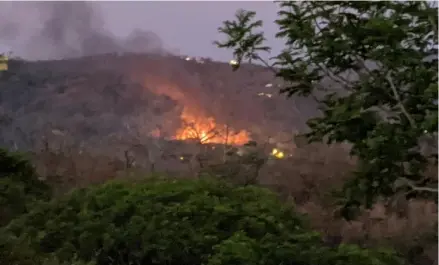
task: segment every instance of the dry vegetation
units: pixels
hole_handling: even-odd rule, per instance
[[[188,59],[163,53],[158,37],[148,32],[135,32],[124,42],[110,41],[110,36],[84,25],[88,19],[72,19],[81,22],[90,42],[74,55],[86,55],[104,51],[122,51],[120,46],[127,46],[122,52],[64,60],[29,62],[10,59],[9,72],[0,72],[0,145],[12,149],[27,150],[31,160],[40,176],[53,187],[56,196],[60,196],[75,188],[88,186],[119,178],[135,179],[158,175],[174,178],[201,178],[206,174],[222,177],[238,184],[256,184],[275,190],[286,201],[297,205],[298,210],[308,216],[310,225],[323,234],[328,244],[355,243],[364,246],[391,246],[403,254],[410,265],[425,265],[438,264],[438,245],[437,236],[438,214],[437,204],[430,200],[395,198],[380,201],[370,210],[363,209],[359,217],[353,221],[347,221],[339,215],[339,209],[332,192],[340,188],[356,167],[356,159],[349,156],[349,146],[341,145],[304,144],[286,139],[299,131],[306,129],[305,121],[318,114],[315,99],[292,96],[288,99],[278,93],[281,81],[273,79],[273,73],[259,66],[244,63],[239,72],[233,72],[229,64],[214,62],[206,58]],[[222,131],[245,132],[245,136],[257,142],[263,157],[282,142],[289,142],[282,150],[290,149],[284,159],[263,159],[256,163],[243,163],[237,155],[239,147],[214,143],[202,143],[203,133],[216,137],[220,126]],[[77,17],[75,11],[84,12],[71,6],[64,10],[52,10],[52,15],[43,28],[49,32],[59,18]],[[155,40],[150,48],[157,54],[123,53],[128,50],[142,52],[138,44],[149,39]],[[198,142],[182,141],[187,139],[185,135],[175,135],[191,127],[196,131]],[[199,121],[210,120],[215,124],[210,132],[203,132]],[[72,54],[59,46],[58,55]],[[427,174],[437,179],[437,167]],[[63,32],[76,27],[66,23]],[[324,88],[332,87],[331,83],[323,83]],[[104,47],[92,43],[108,43]]]
[[[64,62],[58,61],[33,63],[21,68],[18,77],[10,77],[6,82],[0,83],[4,120],[2,126],[3,142],[7,139],[19,142],[23,135],[32,139],[28,142],[21,140],[22,146],[32,149],[32,160],[40,174],[55,187],[57,194],[62,194],[73,188],[99,183],[115,178],[136,178],[158,173],[174,177],[202,177],[202,172],[212,173],[213,168],[224,163],[225,152],[229,149],[221,145],[208,145],[192,144],[185,141],[170,141],[145,137],[158,120],[178,120],[183,106],[193,106],[216,118],[217,122],[231,125],[238,130],[249,127],[259,144],[264,144],[268,135],[275,136],[281,131],[303,128],[303,122],[315,113],[315,107],[306,99],[294,98],[287,100],[282,96],[274,95],[272,99],[257,97],[259,92],[275,89],[264,87],[272,73],[264,73],[260,67],[248,66],[247,70],[235,75],[226,64],[210,62],[199,64],[173,57],[167,58],[139,58],[133,55],[120,58],[116,56],[82,58]],[[348,222],[337,216],[337,206],[330,194],[332,190],[339,188],[355,167],[356,160],[348,155],[349,146],[324,146],[319,144],[307,145],[296,143],[291,156],[281,160],[270,160],[256,171],[257,183],[277,191],[287,200],[295,203],[300,210],[308,214],[311,225],[325,235],[329,243],[353,242],[365,245],[389,245],[395,247],[407,256],[413,264],[437,264],[437,241],[434,235],[437,222],[437,209],[434,203],[418,200],[408,201],[400,200],[378,203],[371,211],[365,211],[356,221]],[[151,111],[150,106],[173,110],[157,119]],[[241,176],[225,172],[231,180],[242,184]],[[124,130],[126,122],[132,125],[132,130]],[[64,133],[56,131],[51,128],[62,128]],[[181,100],[181,92],[188,97]],[[267,144],[268,152],[274,146]],[[34,130],[40,131],[31,136]],[[220,104],[213,104],[217,100]]]
[[[278,192],[287,200],[296,203],[300,211],[308,215],[312,226],[324,234],[330,244],[338,244],[342,242],[352,242],[367,246],[385,245],[395,247],[407,256],[413,264],[437,264],[437,241],[434,235],[437,222],[437,207],[432,201],[412,200],[400,200],[376,204],[372,210],[365,210],[357,220],[349,222],[337,216],[337,208],[330,194],[333,189],[340,187],[355,165],[355,159],[348,156],[346,146],[325,146],[316,144],[297,147],[293,156],[283,160],[272,161],[264,165],[260,172],[258,180],[259,184],[266,186]],[[47,179],[57,187],[59,193],[63,193],[74,187],[79,187],[102,182],[109,179],[118,178],[136,178],[151,175],[149,168],[140,166],[127,168],[126,162],[117,158],[94,155],[69,148],[65,148],[57,151],[46,149],[36,154],[33,160],[38,170],[51,178]],[[180,177],[197,176],[187,170],[188,174],[180,174]]]

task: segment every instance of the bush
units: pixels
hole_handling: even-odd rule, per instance
[[[75,256],[84,262],[95,261],[97,265],[112,264],[176,264],[180,265],[261,264],[267,265],[276,264],[377,264],[399,264],[399,259],[389,252],[365,250],[349,245],[341,245],[337,247],[328,247],[323,245],[319,235],[307,228],[302,217],[293,211],[292,207],[281,203],[275,194],[265,189],[252,186],[242,187],[234,187],[226,183],[213,180],[152,180],[145,182],[133,183],[114,181],[103,185],[74,191],[65,197],[42,204],[31,212],[11,222],[3,233],[18,237],[23,242],[28,242],[29,246],[41,255],[54,255],[61,261],[67,261]]]
[[[28,211],[36,201],[50,199],[50,188],[44,182],[40,181],[31,163],[21,155],[16,153],[11,153],[4,149],[0,149],[0,226],[5,225],[13,218]]]

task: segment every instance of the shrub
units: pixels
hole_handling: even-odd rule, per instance
[[[8,223],[13,218],[23,213],[27,212],[35,201],[48,199],[50,196],[50,188],[44,182],[40,181],[31,163],[21,155],[16,153],[11,153],[4,149],[0,149],[0,226]]]
[[[75,256],[86,262],[95,261],[97,265],[110,264],[176,264],[180,265],[261,264],[340,264],[399,264],[399,259],[389,252],[365,250],[349,245],[342,245],[335,247],[324,246],[318,234],[308,229],[302,217],[295,213],[292,207],[281,203],[275,194],[265,189],[252,186],[238,187],[214,180],[152,180],[135,183],[115,181],[99,186],[76,190],[64,197],[43,204],[29,213],[11,222],[3,232],[29,242],[30,247],[42,255],[54,255],[61,261],[66,261]]]
[[[11,236],[6,236],[2,235],[0,238],[0,265],[35,265],[38,258],[34,250],[29,247],[26,242],[15,237]]]

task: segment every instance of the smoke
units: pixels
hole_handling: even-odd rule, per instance
[[[0,45],[7,45],[13,53],[28,59],[56,59],[92,55],[106,53],[136,52],[151,53],[165,53],[162,42],[159,36],[152,32],[135,29],[124,39],[113,35],[105,26],[104,20],[98,6],[92,2],[19,2],[17,3],[0,3],[0,14]]]

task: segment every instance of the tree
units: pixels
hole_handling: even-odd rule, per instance
[[[39,178],[32,165],[23,155],[17,153],[13,153],[0,148],[0,227],[6,224],[11,220],[16,217],[31,210],[36,202],[50,199],[51,195],[51,190],[49,186]]]
[[[25,254],[40,257],[54,256],[61,262],[67,262],[76,256],[82,262],[93,262],[97,265],[110,264],[175,264],[182,265],[261,264],[265,265],[290,264],[359,264],[394,265],[401,264],[401,260],[390,251],[377,249],[364,249],[358,246],[343,244],[338,246],[330,247],[324,245],[319,234],[310,229],[290,204],[283,204],[275,194],[266,189],[253,186],[242,187],[211,179],[193,180],[154,180],[134,182],[109,182],[103,185],[76,190],[65,196],[40,205],[31,212],[14,220],[5,228],[0,231],[5,238],[14,240],[4,242],[5,247],[0,249],[0,256],[5,255],[14,261],[21,251],[29,249]],[[24,246],[18,250],[15,246],[20,245]],[[7,253],[4,249],[11,249]]]
[[[258,30],[263,24],[261,20],[255,20],[255,12],[239,10],[234,21],[225,21],[218,31],[228,37],[224,42],[215,42],[218,47],[232,49],[237,63],[233,68],[238,69],[241,62],[256,60],[270,68],[276,76],[284,80],[287,85],[280,90],[287,95],[312,96],[319,104],[322,115],[311,119],[307,123],[311,130],[306,135],[309,141],[323,141],[327,143],[348,142],[352,144],[351,154],[359,158],[358,169],[343,188],[343,213],[347,214],[361,206],[370,207],[380,197],[388,198],[398,192],[408,196],[428,196],[437,197],[437,181],[427,177],[424,170],[433,162],[437,166],[437,147],[433,154],[424,152],[421,147],[424,138],[437,139],[438,117],[437,103],[438,93],[438,8],[427,1],[412,2],[406,1],[366,2],[325,2],[301,1],[279,3],[278,19],[274,22],[280,27],[276,37],[285,40],[285,48],[280,54],[268,60],[264,60],[259,53],[270,51],[270,47],[264,45],[264,33]]]

